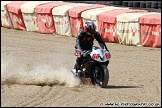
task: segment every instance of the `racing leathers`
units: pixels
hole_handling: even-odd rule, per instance
[[[95,31],[95,33],[93,34],[91,34],[87,32],[83,29],[81,29],[81,30],[76,38],[76,42],[75,49],[76,53],[75,53],[77,57],[76,62],[76,68],[77,72],[79,70],[82,63],[84,59],[84,58],[81,54],[82,51],[87,50],[92,50],[92,48],[94,40],[95,39],[97,40],[99,44],[102,49],[105,47],[106,50],[108,50],[106,46],[104,41],[102,39],[99,33],[100,32]]]

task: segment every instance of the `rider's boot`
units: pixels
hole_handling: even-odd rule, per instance
[[[81,68],[80,67],[82,66],[78,65],[76,67],[76,74],[77,76],[80,75],[81,71]]]

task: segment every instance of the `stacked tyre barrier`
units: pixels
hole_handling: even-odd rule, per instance
[[[85,21],[89,20],[94,21],[97,27],[96,29],[101,35],[101,36],[105,42],[114,43],[118,43],[124,45],[142,46],[147,47],[161,48],[161,11],[153,11],[157,9],[161,9],[161,2],[155,1],[113,1],[65,1],[8,1],[1,1],[1,27],[9,28],[26,31],[32,32],[36,32],[48,34],[55,34],[72,37],[77,37],[77,35],[82,28]]]
[[[114,6],[119,7],[128,7],[134,9],[141,9],[148,10],[150,12],[161,12],[161,1],[71,1],[69,2],[82,3],[97,4],[101,4]]]

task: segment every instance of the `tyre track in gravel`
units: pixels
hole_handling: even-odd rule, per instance
[[[46,97],[49,93],[50,95],[50,93],[52,89],[51,87],[46,88],[48,87],[47,86],[41,87],[41,91],[37,91],[37,94],[34,96],[32,96],[34,97],[29,100],[25,102],[21,103],[15,106],[22,107],[29,107],[29,106],[33,107],[38,105],[38,104],[43,102],[44,100],[43,101],[44,97]]]

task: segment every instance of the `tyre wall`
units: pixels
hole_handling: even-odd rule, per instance
[[[128,7],[132,9],[141,9],[148,10],[150,12],[161,12],[161,1],[70,1],[68,2],[81,3],[96,4],[101,4],[110,6],[121,7]],[[65,1],[63,2],[67,2],[69,1]]]
[[[50,34],[58,34],[63,36],[76,37],[79,32],[82,28],[86,20],[90,20],[95,22],[97,26],[97,30],[101,35],[101,36],[105,42],[117,43],[127,45],[139,46],[148,47],[161,48],[161,2],[159,1],[100,1],[24,1],[26,2],[20,1],[10,1],[12,2],[5,1],[1,1],[1,27],[3,27],[26,31],[43,33]]]

